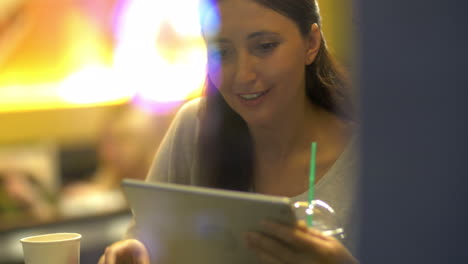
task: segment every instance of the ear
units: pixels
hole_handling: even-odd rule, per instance
[[[305,55],[305,65],[309,65],[313,63],[317,55],[321,45],[321,38],[322,38],[320,29],[316,22],[312,26],[311,24],[311,29],[305,39],[306,54]]]

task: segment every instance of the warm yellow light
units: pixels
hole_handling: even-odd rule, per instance
[[[26,2],[24,16],[29,26],[20,28],[15,39],[15,49],[9,49],[12,54],[0,54],[0,72],[0,111],[14,111],[83,106],[98,104],[110,104],[128,100],[136,94],[154,102],[179,101],[200,95],[205,77],[206,56],[204,43],[200,35],[197,0],[154,1],[138,0],[127,0],[120,17],[116,17],[116,35],[112,36],[93,20],[90,15],[78,7],[78,2],[64,2],[53,0],[31,0]]]
[[[199,96],[204,81],[206,60],[205,47],[200,34],[197,11],[198,0],[183,0],[162,2],[158,1],[142,1],[134,0],[121,20],[118,46],[115,53],[115,62],[114,67],[124,74],[131,75],[127,81],[132,82],[136,88],[139,95],[148,100],[157,102],[178,101],[183,100],[190,96]],[[184,9],[179,8],[184,5]]]
[[[134,92],[128,84],[121,80],[120,76],[110,68],[101,66],[88,66],[72,74],[59,84],[57,91],[57,93],[61,98],[67,102],[75,104],[93,104],[104,103],[112,101],[127,99],[131,98]]]
[[[183,36],[189,36],[199,37],[201,32],[199,23],[198,12],[199,0],[179,0],[175,1],[167,1],[163,4],[160,4],[164,7],[166,18],[174,28],[177,33]]]

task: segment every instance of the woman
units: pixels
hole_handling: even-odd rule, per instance
[[[307,200],[310,142],[315,141],[318,145],[316,172],[316,197],[325,201],[335,208],[345,223],[346,233],[350,230],[345,219],[349,219],[353,205],[352,189],[356,180],[354,170],[357,163],[352,152],[355,145],[354,126],[347,109],[349,98],[345,96],[346,81],[329,56],[320,31],[320,20],[316,3],[311,0],[228,0],[210,1],[212,5],[202,5],[201,20],[204,38],[208,48],[208,70],[206,96],[202,99],[190,102],[180,110],[157,153],[148,181],[165,181],[247,191],[291,197],[295,200]],[[246,238],[246,242],[263,263],[356,263],[349,250],[338,241],[306,227],[302,221],[293,228],[271,223],[266,227],[272,232],[265,234],[251,233]],[[128,259],[145,263],[149,261],[145,246],[137,240],[130,239],[118,242],[109,247],[101,258],[100,263],[114,263],[118,260]]]

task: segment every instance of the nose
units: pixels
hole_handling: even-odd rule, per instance
[[[238,56],[237,66],[235,78],[237,84],[242,85],[248,84],[253,82],[255,81],[257,77],[256,66],[256,61],[255,57],[251,55],[246,52],[241,52]]]

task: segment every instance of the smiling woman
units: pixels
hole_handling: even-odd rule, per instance
[[[343,243],[299,222],[293,227],[271,224],[265,233],[257,233],[247,236],[246,244],[263,263],[354,263],[355,235],[356,229],[351,216],[356,210],[355,188],[357,181],[357,127],[349,91],[350,85],[346,74],[331,56],[325,43],[317,2],[312,0],[201,0],[200,19],[203,37],[207,45],[207,71],[205,92],[203,98],[189,102],[180,110],[159,149],[147,179],[149,181],[161,181],[289,197],[294,201],[308,200],[310,145],[314,141],[318,145],[315,182],[316,198],[324,201],[334,208],[347,236]],[[144,245],[133,239],[118,242],[109,247],[101,259],[101,263],[114,263],[129,257],[143,262],[148,260],[147,247],[152,249],[157,245]],[[301,213],[297,212],[298,219],[303,219]]]
[[[208,74],[206,92],[206,103],[201,117],[200,148],[200,164],[204,175],[211,175],[217,186],[235,189],[245,189],[252,184],[250,177],[253,167],[249,169],[250,160],[231,167],[223,157],[233,155],[239,151],[246,157],[255,153],[248,151],[249,144],[242,144],[239,135],[254,138],[254,143],[268,145],[272,142],[284,142],[284,137],[291,137],[291,130],[314,130],[319,120],[329,125],[330,131],[341,131],[334,128],[336,120],[343,119],[348,120],[352,119],[353,113],[347,78],[329,54],[319,26],[320,18],[316,10],[311,12],[315,6],[313,1],[301,1],[306,6],[286,4],[280,1],[227,1],[217,9],[213,8],[202,14],[201,19],[208,48]],[[210,17],[223,17],[216,27],[212,27]],[[228,126],[236,127],[236,131],[230,136]],[[224,145],[233,142],[231,148],[217,148]],[[335,154],[329,153],[330,157],[340,152],[336,150]],[[260,3],[272,8],[264,8]],[[265,136],[274,138],[264,140]],[[255,155],[265,157],[264,153]],[[222,134],[216,131],[227,131]],[[220,122],[220,118],[228,122]],[[221,174],[223,178],[215,178]],[[266,146],[256,146],[261,149]]]

